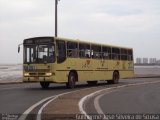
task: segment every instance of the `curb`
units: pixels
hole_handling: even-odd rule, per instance
[[[24,82],[21,81],[17,81],[19,82],[3,82],[1,83],[0,81],[0,85],[4,85],[13,84],[22,84]]]
[[[160,76],[139,76],[135,77],[131,77],[134,79],[139,78],[160,78]]]

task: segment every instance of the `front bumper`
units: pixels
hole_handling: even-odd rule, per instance
[[[53,77],[48,77],[42,76],[44,77],[33,76],[29,76],[27,77],[23,77],[23,82],[56,82],[54,77],[52,76]]]

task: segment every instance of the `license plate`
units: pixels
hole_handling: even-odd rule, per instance
[[[34,77],[35,80],[38,80],[40,78],[38,77]]]

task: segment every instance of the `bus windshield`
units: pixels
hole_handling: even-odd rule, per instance
[[[42,44],[44,45],[25,45],[24,48],[24,63],[28,64],[33,63],[54,63],[55,61],[55,47],[52,43],[52,45]]]

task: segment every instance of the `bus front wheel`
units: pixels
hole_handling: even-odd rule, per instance
[[[68,81],[66,84],[67,87],[73,89],[75,86],[76,79],[76,75],[72,72],[69,74]]]
[[[50,83],[48,82],[40,82],[40,84],[43,89],[47,89],[49,87]]]

